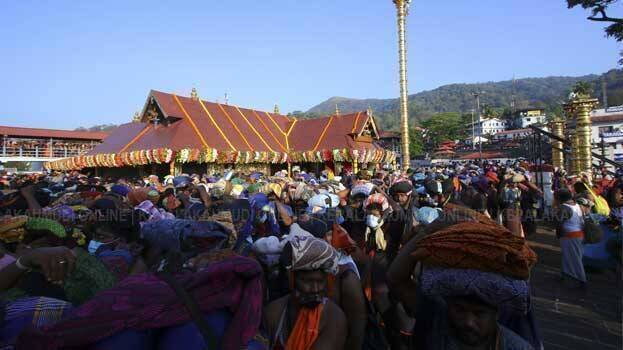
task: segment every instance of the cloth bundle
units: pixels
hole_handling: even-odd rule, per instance
[[[68,348],[85,348],[94,343],[124,330],[143,330],[169,327],[185,323],[190,320],[190,316],[183,303],[170,286],[153,273],[144,273],[127,277],[114,287],[102,292],[75,310],[68,318],[42,330],[31,328],[23,332],[18,339],[17,348],[36,350]],[[233,311],[233,317],[226,330],[222,342],[222,349],[230,350],[239,349],[257,333],[261,318],[262,299],[261,286],[261,268],[257,262],[252,259],[237,256],[233,256],[224,260],[212,263],[206,269],[193,273],[184,273],[173,275],[178,284],[192,295],[202,313],[225,308]]]
[[[323,239],[315,238],[308,232],[304,230],[297,224],[291,225],[291,233],[286,238],[292,248],[292,261],[286,268],[291,271],[322,270],[328,273],[335,274],[338,272],[338,254],[336,250]]]
[[[206,239],[227,239],[231,233],[225,226],[217,222],[207,221],[200,221],[176,219],[160,219],[162,220],[143,222],[141,229],[141,236],[151,244],[163,249],[179,252],[182,251],[183,242],[193,238]]]
[[[492,272],[519,279],[528,279],[531,267],[536,263],[537,259],[536,255],[523,238],[515,236],[503,227],[496,224],[492,225],[478,222],[462,222],[426,236],[417,243],[413,256],[426,265],[450,268],[469,269]]]
[[[528,308],[528,297],[529,291],[527,281],[515,279],[495,273],[486,272],[470,269],[460,269],[429,267],[425,267],[420,277],[420,285],[423,293],[428,296],[454,297],[468,295],[474,296],[483,301],[496,307],[502,305],[520,313],[526,313]]]

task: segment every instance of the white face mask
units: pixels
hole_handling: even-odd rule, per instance
[[[381,222],[380,218],[376,216],[372,215],[368,215],[366,219],[366,225],[371,228],[375,228],[379,226],[380,226]]]

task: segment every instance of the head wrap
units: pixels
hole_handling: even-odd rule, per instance
[[[528,279],[530,270],[537,260],[537,256],[523,238],[514,235],[503,227],[494,223],[483,223],[470,221],[456,224],[429,235],[419,241],[413,254],[422,264],[451,268],[474,269],[502,274],[517,279]]]
[[[492,171],[488,171],[486,174],[486,177],[491,181],[496,184],[499,183],[499,179],[496,173]]]
[[[313,209],[314,208],[322,208],[320,209],[334,208],[338,206],[340,202],[340,200],[338,196],[334,194],[328,193],[323,194],[318,194],[312,197],[308,201],[308,207]]]
[[[142,202],[148,199],[148,192],[151,190],[148,188],[140,188],[131,191],[127,194],[129,203],[133,206],[136,206]]]
[[[174,187],[177,188],[179,188],[187,186],[192,183],[192,178],[191,180],[190,176],[184,175],[180,175],[182,176],[177,176],[173,178],[172,182]]]
[[[512,278],[495,273],[482,271],[471,269],[461,269],[430,267],[425,267],[420,277],[420,284],[423,294],[429,296],[453,297],[464,296],[472,296],[477,298],[487,304],[497,307],[504,305],[513,310],[523,314],[527,312],[528,304],[528,285],[526,281]]]
[[[313,188],[303,182],[300,182],[296,187],[294,192],[291,197],[292,200],[297,201],[301,200],[306,202],[315,195]]]
[[[60,238],[66,238],[66,232],[64,226],[57,221],[51,219],[36,217],[32,217],[28,219],[25,225],[25,229],[29,231],[32,230],[43,231],[47,231],[51,233]]]
[[[409,194],[412,190],[413,188],[410,182],[408,181],[399,181],[394,184],[390,187],[389,191],[391,195],[398,193],[405,193]]]
[[[266,205],[267,206],[271,207],[272,211],[267,213],[268,215],[268,221],[272,228],[272,232],[276,234],[280,232],[280,228],[274,213],[274,207],[270,206],[270,203],[266,195],[262,193],[257,193],[250,198],[250,214],[245,224],[240,233],[241,233],[239,239],[245,239],[253,233],[255,220],[261,213]]]
[[[371,205],[373,204],[377,204],[381,207],[381,211],[384,212],[389,209],[390,209],[389,203],[387,199],[384,195],[379,193],[377,193],[370,195],[364,202],[364,208],[366,208]]]
[[[337,274],[338,270],[338,254],[336,250],[328,244],[325,240],[316,238],[310,235],[299,227],[296,223],[291,226],[292,233],[286,238],[292,250],[292,261],[284,267],[291,271],[306,271],[321,270],[327,273]]]
[[[212,238],[225,239],[230,235],[231,231],[218,222],[175,219],[165,219],[156,221],[148,221],[142,224],[141,229],[141,236],[152,245],[162,249],[179,252],[182,251],[182,242],[189,239],[196,238]]]
[[[439,216],[440,215],[440,211],[431,207],[422,207],[417,210],[416,215],[416,220],[421,223],[427,225],[431,223],[436,220]]]
[[[352,187],[351,192],[351,196],[356,196],[354,195],[362,194],[366,196],[370,195],[374,186],[372,183],[368,182],[359,182]]]
[[[327,232],[332,230],[333,224],[337,223],[337,212],[334,210],[329,210],[321,214],[313,214],[307,216],[308,220],[299,220],[299,224],[302,229],[310,233],[315,237],[320,238],[324,238]]]
[[[280,184],[276,183],[268,183],[263,186],[262,191],[264,194],[269,195],[272,193],[276,195],[277,197],[281,197],[282,187]]]
[[[126,196],[130,191],[130,190],[127,186],[119,184],[116,184],[111,187],[111,192],[113,192],[122,196]]]

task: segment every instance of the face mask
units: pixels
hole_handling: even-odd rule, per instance
[[[95,240],[91,240],[89,243],[88,248],[88,252],[93,255],[94,255],[101,246],[108,245],[113,243],[117,241],[117,239],[115,239],[107,243],[105,243]]]
[[[372,215],[368,215],[366,219],[366,225],[371,228],[375,228],[379,226],[380,224],[380,219],[376,216]]]
[[[96,252],[104,243],[95,240],[91,240],[89,243],[88,248],[88,252],[92,255],[94,255]]]

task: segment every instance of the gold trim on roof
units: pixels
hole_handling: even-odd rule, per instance
[[[173,97],[176,102],[190,123],[193,129],[197,135],[200,139],[203,145],[207,148],[209,148],[209,147],[206,141],[203,136],[198,129],[196,125],[192,119],[183,106],[176,94],[172,94]]]

